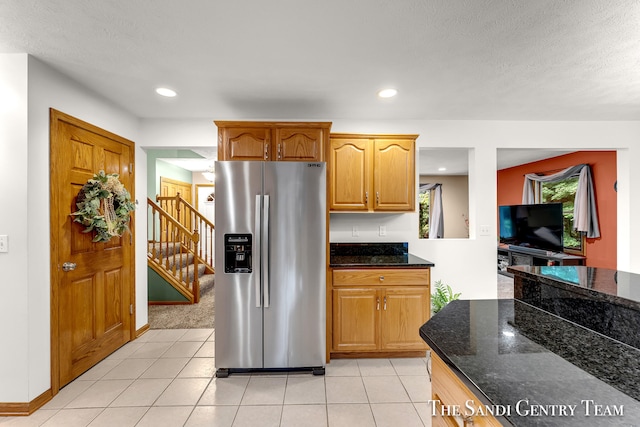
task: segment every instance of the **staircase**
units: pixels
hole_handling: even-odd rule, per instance
[[[178,194],[174,196],[157,196],[155,202],[147,197],[148,215],[148,266],[185,298],[188,304],[198,303],[201,294],[211,289],[214,284],[213,252],[214,244],[214,225]]]

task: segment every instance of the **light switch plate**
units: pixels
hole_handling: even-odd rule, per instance
[[[379,236],[386,236],[386,226],[382,225],[380,225],[379,228]]]
[[[480,236],[489,236],[490,232],[490,226],[486,225],[481,225],[480,228],[479,232]]]
[[[8,236],[6,235],[0,235],[0,253],[4,253],[8,252]]]

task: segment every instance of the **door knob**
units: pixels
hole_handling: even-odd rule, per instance
[[[67,271],[71,271],[76,269],[76,263],[68,262],[66,262],[62,264],[62,270],[66,272]]]

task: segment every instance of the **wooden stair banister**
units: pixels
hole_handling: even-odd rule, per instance
[[[171,214],[147,197],[148,214],[150,217],[148,225],[148,265],[165,279],[179,292],[192,303],[197,303],[200,297],[198,265],[201,261],[198,252],[200,235],[197,229],[192,232],[177,220],[173,218]],[[193,257],[193,264],[188,260]]]
[[[192,228],[199,231],[201,237],[197,251],[197,255],[206,266],[208,272],[214,273],[214,235],[215,227],[213,223],[183,198],[182,198],[179,192],[174,196],[156,196],[156,201],[162,209],[169,213],[174,213],[174,218],[181,224],[187,228]]]

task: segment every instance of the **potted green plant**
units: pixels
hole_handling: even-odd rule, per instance
[[[432,315],[438,312],[451,301],[459,299],[461,293],[455,293],[454,295],[452,288],[448,285],[444,284],[441,280],[437,280],[435,284],[435,291],[431,295],[431,299]]]

